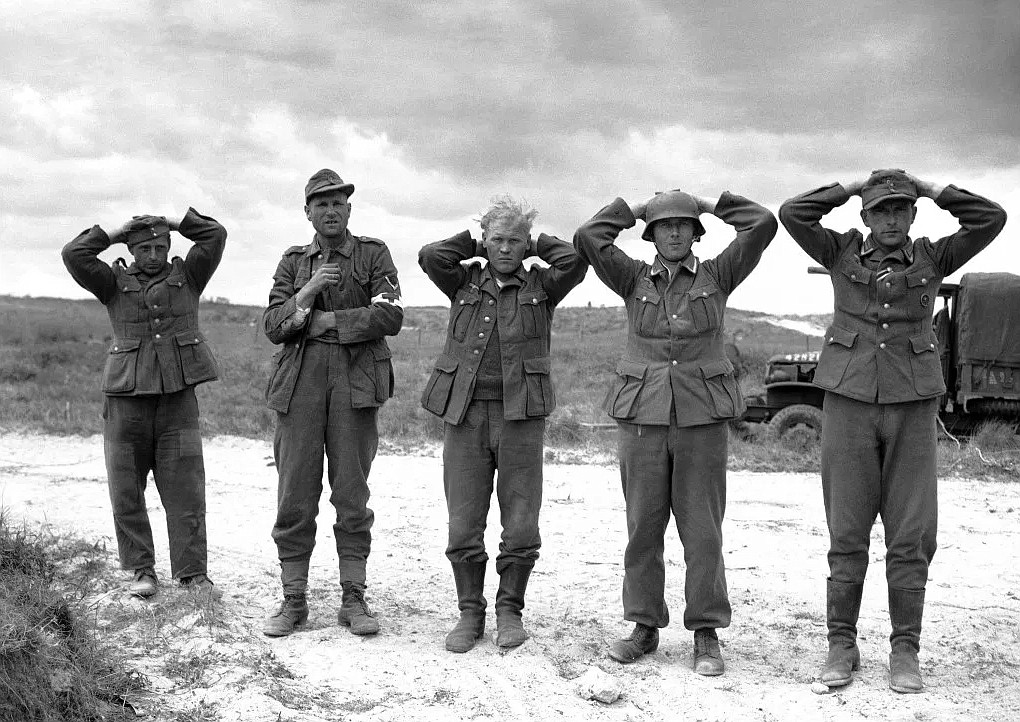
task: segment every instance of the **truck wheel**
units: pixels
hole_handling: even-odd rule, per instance
[[[776,413],[768,424],[773,437],[789,445],[805,449],[820,442],[821,437],[823,413],[821,409],[807,404],[796,404],[785,407]]]

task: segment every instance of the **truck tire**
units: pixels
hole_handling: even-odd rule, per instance
[[[807,404],[795,404],[783,408],[776,413],[769,423],[770,431],[775,438],[787,444],[799,447],[809,447],[819,443],[821,438],[823,413],[821,409]]]

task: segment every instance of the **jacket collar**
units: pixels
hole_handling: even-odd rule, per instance
[[[481,271],[480,278],[480,287],[488,291],[494,296],[498,296],[500,288],[489,268],[488,263]],[[504,285],[515,285],[522,286],[527,284],[527,273],[522,264],[514,273],[512,277]]]
[[[690,253],[679,262],[678,268],[684,268],[692,274],[696,274],[698,268],[699,262],[697,258],[693,253]],[[653,277],[665,273],[668,279],[669,271],[662,261],[659,255],[655,256],[649,275]]]
[[[313,238],[312,242],[306,247],[304,254],[307,257],[313,256],[321,252],[324,253],[331,249],[328,243],[316,233]],[[355,241],[355,237],[351,234],[349,230],[346,230],[344,239],[338,248],[332,248],[345,257],[349,258],[352,254]]]
[[[903,261],[905,265],[910,265],[913,261],[914,252],[913,243],[909,238],[900,247],[888,253],[885,257],[898,258]],[[875,252],[879,247],[870,233],[862,242],[859,256],[862,260]]]

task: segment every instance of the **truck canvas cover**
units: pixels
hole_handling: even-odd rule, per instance
[[[958,362],[979,364],[1020,365],[1020,276],[1008,273],[969,273],[962,276],[960,283],[956,326],[959,331]]]

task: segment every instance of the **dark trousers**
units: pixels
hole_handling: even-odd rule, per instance
[[[306,347],[288,414],[278,414],[274,451],[279,476],[277,519],[272,532],[281,562],[309,560],[315,544],[316,520],[322,488],[324,454],[328,465],[328,479],[331,491],[330,501],[336,510],[336,521],[333,526],[341,580],[365,584],[374,513],[367,505],[369,497],[368,475],[378,447],[377,408],[352,408],[348,374],[349,351],[342,345],[311,342]]]
[[[669,614],[665,599],[664,536],[672,510],[683,547],[686,567],[684,625],[688,629],[728,627],[731,617],[722,550],[722,527],[726,497],[727,428],[724,422],[692,427],[637,425],[620,421],[618,434],[621,477],[626,506],[628,541],[624,561],[623,605],[625,619],[658,628],[668,626]]]
[[[494,473],[498,468],[497,499],[499,504],[502,532],[496,564],[499,574],[511,563],[533,567],[540,550],[539,516],[542,502],[544,418],[515,421],[504,420],[502,401],[472,400],[460,425],[446,424],[443,456],[444,466],[444,485],[449,517],[449,533],[446,554],[451,563],[484,562],[488,559],[484,545],[484,534],[493,486]]]
[[[152,471],[156,487],[165,510],[167,522],[171,569],[174,579],[207,573],[207,542],[205,516],[205,477],[197,398],[193,388],[170,394],[127,397],[106,396],[104,406],[104,447],[109,489],[121,566],[125,569],[137,569],[154,566],[155,558],[153,538],[146,508],[145,493],[148,474]]]
[[[936,431],[937,399],[891,404],[866,403],[832,393],[825,393],[822,444],[822,483],[826,516],[830,536],[829,565],[832,581],[859,583],[864,581],[869,561],[869,541],[875,518],[881,514],[886,541],[886,575],[889,586],[896,589],[919,590],[925,587],[929,564],[935,553],[937,528]]]

